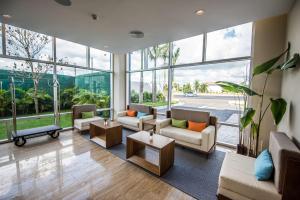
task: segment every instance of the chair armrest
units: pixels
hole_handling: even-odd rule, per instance
[[[160,129],[165,127],[169,125],[171,125],[171,119],[170,118],[166,118],[168,119],[158,120],[156,123],[156,132],[159,133],[160,133]]]
[[[145,121],[153,119],[155,117],[152,115],[145,115],[147,116],[143,116],[139,118],[139,128],[142,132],[143,128],[143,121]]]
[[[121,111],[117,113],[117,117],[122,117],[126,116],[127,111]]]
[[[208,152],[215,143],[215,139],[216,127],[212,125],[210,125],[200,132],[202,133],[202,143],[201,145],[204,150]]]

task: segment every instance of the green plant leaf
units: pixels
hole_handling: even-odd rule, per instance
[[[229,92],[240,93],[245,93],[250,96],[252,96],[259,95],[259,94],[247,87],[243,85],[237,84],[231,82],[221,81],[217,81],[219,82],[215,82],[215,84],[221,87],[225,90]]]
[[[259,74],[263,73],[267,73],[271,71],[273,71],[273,67],[281,58],[287,51],[287,50],[285,51],[281,54],[280,55],[265,62],[255,67],[253,72],[253,76],[259,75]]]
[[[285,70],[287,69],[296,67],[300,60],[300,58],[299,54],[294,54],[293,58],[290,59],[281,66],[281,70]]]
[[[271,98],[270,100],[271,102],[271,111],[276,125],[278,125],[282,119],[286,111],[287,102],[283,99],[282,98],[274,99]]]
[[[243,129],[247,127],[253,120],[253,116],[254,116],[256,111],[252,108],[246,108],[243,116],[241,117],[240,122],[241,128],[243,128]]]

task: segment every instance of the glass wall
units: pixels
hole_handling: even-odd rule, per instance
[[[0,55],[0,140],[6,139],[10,139],[13,128],[12,122],[11,103],[11,93],[10,86],[12,82],[12,78],[14,79],[16,91],[17,124],[16,129],[18,130],[48,125],[58,122],[62,128],[71,127],[71,106],[77,104],[88,104],[93,103],[97,105],[100,117],[106,109],[110,113],[111,105],[112,69],[111,64],[112,54],[107,52],[64,40],[12,26],[5,24],[6,48],[6,55]],[[57,108],[60,112],[59,117],[55,119],[54,112]],[[60,101],[59,107],[55,108],[54,101]],[[54,87],[56,83],[59,83],[58,87]],[[1,44],[1,53],[4,48]],[[56,46],[55,52],[52,46]]]
[[[244,106],[243,98],[236,94],[224,92],[221,88],[214,84],[217,81],[228,81],[240,84],[249,84],[249,73],[251,62],[251,51],[252,23],[248,23],[237,26],[204,34],[197,36],[176,41],[166,44],[158,45],[134,52],[127,55],[128,61],[128,71],[130,94],[129,102],[141,103],[154,106],[158,109],[158,113],[163,114],[171,107],[178,107],[206,111],[217,117],[219,122],[218,138],[217,142],[235,145],[238,141],[239,127],[238,129],[239,118]],[[167,94],[171,94],[170,98]]]

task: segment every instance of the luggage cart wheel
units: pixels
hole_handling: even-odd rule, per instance
[[[26,139],[23,137],[18,137],[20,138],[16,138],[15,141],[15,145],[19,147],[23,146],[26,142]]]
[[[59,137],[59,131],[55,131],[55,132],[51,134],[49,135],[53,138],[55,138]]]

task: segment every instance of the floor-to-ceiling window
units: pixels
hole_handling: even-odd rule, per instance
[[[112,74],[112,54],[107,52],[72,42],[23,29],[9,25],[0,25],[1,29],[0,52],[0,140],[10,139],[12,131],[15,127],[12,122],[12,116],[11,91],[14,82],[15,89],[16,111],[17,122],[16,127],[17,130],[48,125],[56,123],[61,125],[64,128],[71,127],[71,106],[77,104],[85,104],[92,103],[97,105],[99,117],[105,112],[110,113],[111,108]],[[5,44],[1,43],[5,38]]]
[[[232,145],[238,144],[239,125],[239,117],[244,107],[243,97],[236,94],[223,92],[221,88],[214,84],[217,81],[228,81],[238,83],[249,84],[249,73],[251,61],[252,23],[248,23],[241,25],[207,33],[197,36],[176,41],[167,44],[163,44],[129,53],[127,57],[127,77],[129,77],[130,98],[128,100],[135,103],[141,103],[151,105],[157,108],[159,113],[164,114],[166,110],[173,106],[208,111],[213,115],[217,116],[219,121],[217,142]],[[167,94],[171,94],[170,98]]]

